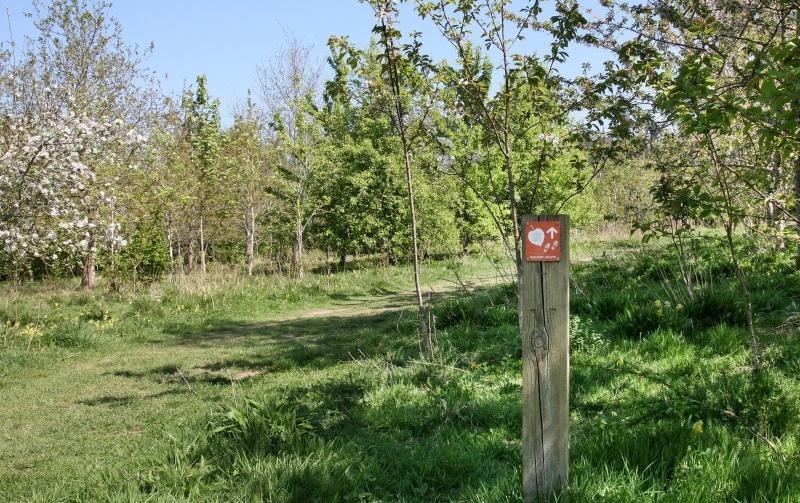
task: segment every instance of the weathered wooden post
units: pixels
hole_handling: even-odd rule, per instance
[[[519,277],[520,321],[523,349],[522,375],[523,379],[523,493],[525,503],[549,501],[567,485],[568,475],[569,366],[569,219],[567,215],[552,216],[523,216],[523,262]]]

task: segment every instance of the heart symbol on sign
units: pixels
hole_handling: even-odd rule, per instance
[[[531,230],[528,234],[528,238],[530,242],[537,246],[541,246],[545,239],[545,234],[543,230],[539,228],[535,228],[537,229]]]

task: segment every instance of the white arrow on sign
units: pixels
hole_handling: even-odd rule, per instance
[[[554,227],[551,227],[546,231],[549,235],[550,233],[550,239],[553,239],[558,232]]]

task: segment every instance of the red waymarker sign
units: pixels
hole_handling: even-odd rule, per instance
[[[561,253],[560,221],[536,221],[527,223],[524,229],[525,257],[527,261],[560,261]]]

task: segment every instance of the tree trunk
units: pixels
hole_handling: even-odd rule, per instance
[[[745,277],[740,265],[737,252],[733,238],[735,227],[735,210],[732,204],[733,200],[725,172],[720,161],[710,133],[706,133],[706,137],[718,179],[719,186],[725,199],[726,211],[724,225],[728,247],[737,279],[746,304],[747,325],[751,341],[752,358],[752,367],[753,373],[759,373],[761,369],[761,353],[760,344],[754,329],[753,318],[752,297]],[[800,163],[795,162],[795,176],[796,190],[800,177]],[[798,228],[800,232],[800,223]]]
[[[204,234],[204,221],[202,216],[200,217],[199,226],[200,252],[200,262],[201,272],[206,275],[206,254]]]
[[[800,156],[794,162],[794,186],[793,188],[795,200],[795,204],[794,213],[796,222],[795,223],[797,238],[795,257],[795,267],[800,270]]]
[[[417,229],[415,202],[413,186],[413,179],[409,149],[406,143],[404,134],[402,134],[404,146],[404,164],[406,177],[408,196],[408,200],[411,218],[411,232],[413,259],[415,286],[420,321],[419,326],[425,353],[428,358],[432,358],[434,349],[432,335],[427,318],[427,311],[421,291],[420,270],[420,262]]]
[[[248,238],[246,254],[247,254],[247,272],[248,276],[252,276],[254,267],[254,247],[253,238],[251,234]]]
[[[183,254],[182,245],[180,238],[177,238],[176,241],[177,249],[176,266],[179,266],[181,274],[185,273],[184,262],[184,258]]]
[[[247,270],[248,276],[252,276],[254,264],[254,249],[255,221],[255,210],[251,207],[246,218],[245,228],[246,234],[246,248]]]
[[[725,223],[726,237],[736,276],[746,303],[746,312],[747,326],[750,337],[750,341],[752,353],[752,368],[754,373],[759,373],[761,370],[761,352],[760,343],[754,329],[753,317],[752,296],[748,287],[746,279],[741,269],[733,239],[733,225],[730,221]]]
[[[190,274],[194,272],[196,266],[195,247],[195,239],[196,238],[192,237],[189,242],[188,251],[188,255],[187,262],[188,260],[188,265],[187,269]]]
[[[510,151],[511,147],[508,137],[508,132],[505,132],[506,136],[506,148],[509,149],[507,154],[505,154],[505,165],[507,177],[507,184],[510,209],[514,242],[514,257],[518,280],[520,279],[520,272],[522,268],[522,242],[520,234],[518,215],[516,201],[516,191],[513,173],[513,165]]]
[[[94,288],[96,283],[95,268],[95,252],[94,247],[95,245],[94,236],[90,235],[88,242],[87,249],[84,259],[81,278],[81,288],[88,289]]]
[[[779,210],[776,203],[775,198],[780,186],[780,172],[781,158],[780,153],[776,151],[773,155],[770,177],[770,189],[769,198],[767,202],[767,223],[769,227],[776,227],[777,221],[779,218]]]
[[[171,218],[168,212],[165,216],[166,238],[168,243],[169,261],[170,276],[174,282],[176,272],[175,257],[175,253],[173,241],[173,234],[172,229]]]
[[[420,271],[420,262],[417,230],[417,226],[411,158],[411,145],[405,125],[406,115],[401,98],[401,83],[395,60],[393,40],[389,36],[385,18],[382,21],[382,33],[389,77],[392,89],[395,128],[399,134],[403,151],[403,157],[407,189],[408,202],[411,220],[411,234],[413,263],[415,286],[419,315],[419,330],[424,353],[428,358],[432,358],[434,350],[431,327],[427,320],[428,314],[421,290]]]
[[[16,263],[10,273],[10,283],[12,292],[16,292],[18,287],[20,283],[19,279],[18,268]]]
[[[344,271],[346,267],[347,254],[343,252],[340,253],[339,262],[339,269],[340,271]]]
[[[296,217],[294,242],[292,249],[292,271],[295,277],[299,279],[304,277],[303,256],[303,230],[302,217],[298,214]]]

